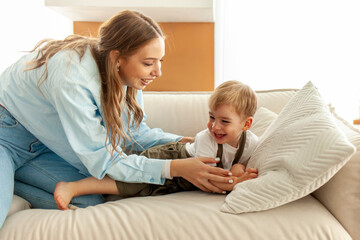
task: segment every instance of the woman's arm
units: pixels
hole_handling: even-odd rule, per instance
[[[151,128],[146,124],[146,120],[147,116],[144,110],[143,96],[143,92],[139,89],[137,92],[137,101],[143,110],[144,114],[143,120],[138,128],[132,125],[129,130],[130,133],[133,140],[133,150],[138,151],[143,151],[154,146],[165,144],[171,142],[175,142],[179,141],[184,137],[174,134],[165,132],[159,128]],[[127,147],[130,148],[132,147],[130,142],[127,142]]]

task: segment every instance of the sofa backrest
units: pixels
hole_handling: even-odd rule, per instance
[[[156,92],[148,91],[144,93],[144,106],[147,117],[146,123],[153,128],[160,128],[167,132],[178,134],[184,136],[195,136],[196,133],[206,128],[206,126],[208,119],[208,99],[211,93],[212,92]],[[283,90],[257,91],[258,101],[258,107],[264,107],[278,114],[291,97],[295,95],[297,90],[291,89],[281,89]]]

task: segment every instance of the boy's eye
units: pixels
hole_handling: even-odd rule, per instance
[[[216,119],[212,116],[209,116],[210,120],[214,120]]]
[[[224,123],[229,124],[230,122],[231,121],[223,120],[221,121]]]

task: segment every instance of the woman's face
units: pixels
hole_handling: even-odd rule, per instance
[[[157,77],[161,76],[161,61],[165,54],[165,44],[163,38],[156,38],[151,40],[134,54],[132,56],[124,57],[120,57],[119,62],[119,74],[123,85],[131,87],[135,89],[142,90],[149,84]]]

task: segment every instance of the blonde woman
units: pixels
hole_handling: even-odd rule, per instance
[[[0,225],[1,227],[11,204],[13,192],[28,200],[33,207],[48,208],[56,208],[53,195],[56,184],[61,181],[74,181],[90,176],[101,179],[106,175],[117,181],[163,184],[168,177],[183,177],[204,191],[220,193],[224,191],[210,182],[229,182],[229,171],[207,165],[216,161],[211,158],[186,159],[166,161],[130,154],[129,150],[140,151],[158,145],[174,141],[190,142],[194,139],[163,132],[159,129],[150,129],[144,122],[142,91],[145,87],[161,75],[161,62],[165,53],[163,32],[154,21],[140,13],[131,11],[122,11],[100,26],[98,38],[90,38],[73,35],[63,40],[43,40],[28,54],[21,58],[2,73],[0,79],[0,187],[2,191],[0,198]],[[104,202],[100,194],[73,198],[72,204],[83,207]]]

